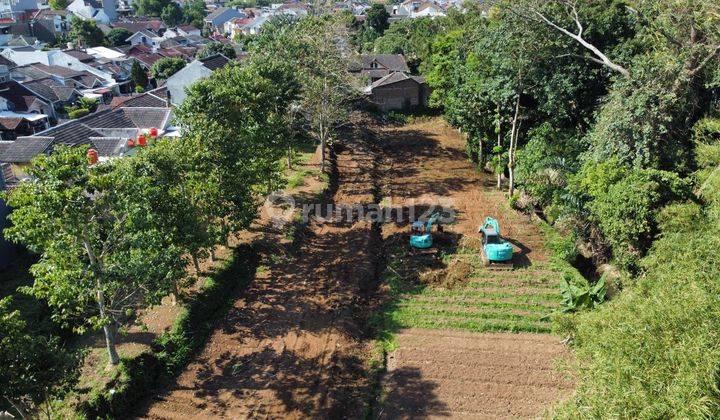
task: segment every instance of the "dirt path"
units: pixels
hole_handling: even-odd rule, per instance
[[[157,419],[199,418],[216,417],[239,418],[357,418],[362,416],[370,380],[365,376],[368,347],[362,336],[367,314],[365,309],[378,277],[379,231],[368,222],[346,223],[313,223],[299,231],[292,245],[287,239],[287,231],[274,232],[271,225],[256,226],[256,230],[264,248],[265,265],[249,289],[219,325],[200,355],[179,377],[173,387],[151,405],[144,416]],[[376,156],[369,144],[363,141],[350,141],[336,155],[337,179],[336,189],[328,201],[366,205],[374,202],[373,178],[375,174]]]
[[[383,132],[383,201],[404,207],[440,203],[457,211],[457,223],[445,226],[444,233],[436,235],[436,253],[419,253],[408,246],[409,233],[407,223],[385,224],[383,228],[391,299],[384,324],[394,331],[394,350],[387,354],[387,367],[376,415],[381,418],[455,417],[460,418],[532,418],[538,416],[554,402],[568,393],[572,384],[554,370],[556,362],[567,355],[559,338],[545,333],[551,331],[547,316],[559,303],[558,276],[547,263],[548,254],[541,231],[526,217],[508,210],[503,194],[494,190],[495,179],[478,173],[467,160],[464,142],[457,133],[437,119]],[[517,269],[509,272],[490,271],[482,267],[478,255],[477,228],[486,215],[499,219],[503,235],[515,245]],[[427,287],[421,280],[434,278],[426,273],[454,273],[458,280],[450,286],[441,282]]]

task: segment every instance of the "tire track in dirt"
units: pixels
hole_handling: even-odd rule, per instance
[[[261,249],[267,269],[260,272],[243,297],[236,302],[226,317],[220,322],[203,350],[178,378],[175,383],[146,410],[144,417],[156,419],[203,418],[357,418],[362,416],[370,382],[365,364],[369,350],[365,334],[368,304],[377,284],[381,247],[379,229],[368,221],[340,222],[312,220],[295,239],[297,247],[282,243],[283,231],[276,231],[267,223],[256,226],[255,246]],[[327,202],[364,206],[375,202],[377,154],[369,140],[370,132],[354,126],[345,133],[347,140],[338,145],[333,156],[335,172]]]
[[[398,206],[450,202],[457,215],[456,223],[445,226],[444,233],[436,235],[437,247],[444,252],[425,253],[410,249],[407,223],[383,225],[387,264],[393,268],[393,277],[415,285],[391,299],[385,323],[395,330],[395,349],[387,354],[387,370],[374,414],[382,419],[447,417],[458,418],[534,418],[572,390],[572,382],[555,371],[556,363],[568,356],[559,338],[549,334],[471,331],[549,331],[550,326],[545,317],[559,303],[558,276],[547,264],[548,255],[541,230],[527,218],[508,209],[502,192],[494,190],[495,180],[476,171],[467,160],[463,139],[439,118],[388,130],[382,134],[383,154],[383,201]],[[477,238],[476,230],[486,215],[498,218],[503,233],[516,247],[516,271],[491,272],[472,262],[478,258],[476,250],[460,247],[462,238]],[[462,281],[449,287],[441,283],[429,288],[418,283],[419,273],[435,270],[446,265],[448,255],[468,266],[469,275]]]

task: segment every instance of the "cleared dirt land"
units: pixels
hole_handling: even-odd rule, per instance
[[[263,260],[252,283],[213,332],[205,348],[168,389],[140,409],[140,416],[155,419],[205,418],[412,418],[436,417],[506,418],[535,417],[568,392],[572,385],[554,370],[555,362],[565,357],[565,349],[551,331],[547,315],[559,305],[558,274],[550,267],[541,230],[527,218],[508,209],[502,194],[493,189],[494,179],[477,173],[466,159],[463,140],[439,118],[373,134],[365,123],[349,128],[336,148],[330,186],[325,195],[312,183],[294,197],[298,203],[344,204],[367,211],[372,203],[404,214],[404,221],[381,223],[355,219],[314,219],[308,224],[279,227],[266,216],[239,240],[251,242]],[[483,269],[478,253],[477,227],[486,215],[495,216],[516,248],[517,270],[500,272]],[[409,247],[408,211],[412,205],[419,212],[437,202],[457,211],[457,222],[446,226],[431,252],[416,252]],[[370,361],[374,346],[369,325],[385,336],[387,372],[379,385]]]
[[[386,275],[390,297],[386,307],[384,324],[393,334],[376,415],[383,418],[457,417],[462,418],[535,418],[570,391],[572,384],[555,370],[556,363],[566,357],[566,351],[559,338],[549,334],[550,324],[547,315],[559,304],[558,275],[549,265],[542,232],[526,217],[509,210],[501,193],[494,189],[494,178],[476,172],[466,158],[463,139],[438,119],[383,131],[383,195],[396,206],[439,203],[451,206],[457,213],[457,222],[446,226],[443,233],[437,235],[438,249],[434,254],[409,250],[407,224],[385,224],[383,230],[388,268]],[[499,219],[503,235],[516,246],[515,271],[492,271],[483,267],[478,256],[479,245],[477,228],[486,215]]]
[[[313,223],[298,229],[289,242],[289,226],[276,231],[268,224],[256,226],[249,235],[256,235],[266,264],[247,291],[218,326],[201,354],[180,376],[168,392],[159,396],[144,413],[145,417],[160,419],[201,418],[362,418],[370,381],[366,374],[368,341],[362,337],[367,315],[367,298],[373,295],[377,273],[377,254],[381,252],[379,232],[369,222],[345,223]],[[336,159],[337,174],[324,201],[366,205],[373,202],[375,155],[359,133],[355,140],[339,150]],[[295,198],[300,202],[316,200],[312,196]]]

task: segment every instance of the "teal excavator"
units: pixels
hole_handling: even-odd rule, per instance
[[[410,245],[415,248],[424,249],[429,248],[433,245],[432,230],[433,225],[437,222],[440,216],[440,213],[433,213],[426,223],[419,221],[414,222],[412,226],[413,231],[418,233],[410,235]]]
[[[483,224],[478,230],[482,235],[482,251],[483,261],[485,266],[492,266],[498,268],[512,268],[513,248],[512,244],[502,238],[500,234],[500,227],[498,221],[491,217],[486,217]]]

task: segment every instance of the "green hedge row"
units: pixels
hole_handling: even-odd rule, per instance
[[[257,255],[250,247],[242,247],[237,249],[231,259],[213,276],[207,279],[201,291],[195,295],[177,319],[171,331],[164,334],[156,340],[151,351],[145,352],[131,359],[123,359],[115,377],[102,391],[94,393],[88,400],[80,405],[77,411],[87,418],[123,418],[134,412],[140,404],[156,391],[161,385],[166,384],[180,372],[191,360],[193,355],[201,349],[212,331],[217,320],[224,316],[240,291],[244,290],[254,277],[258,262]]]

